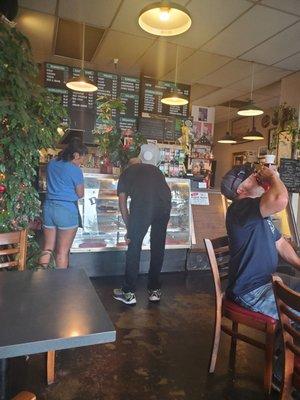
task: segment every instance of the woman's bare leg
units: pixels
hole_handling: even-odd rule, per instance
[[[59,229],[57,230],[56,251],[56,267],[59,268],[67,268],[69,264],[69,252],[75,236],[77,231],[77,228],[73,229],[63,229],[65,230]]]
[[[56,239],[56,235],[57,231],[56,228],[43,228],[44,241],[43,246],[43,250],[41,255],[39,259],[39,264],[45,267],[47,267],[49,264],[51,256],[51,252],[53,252],[55,248]]]

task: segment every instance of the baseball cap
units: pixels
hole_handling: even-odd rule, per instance
[[[160,154],[159,147],[154,144],[150,143],[146,144],[142,144],[141,149],[139,156],[140,160],[141,158],[142,163],[155,165],[155,166],[159,163],[160,159]]]
[[[244,164],[236,166],[226,173],[221,182],[221,192],[227,199],[233,200],[237,195],[237,190],[240,184],[250,176],[254,171],[254,167],[249,163]]]

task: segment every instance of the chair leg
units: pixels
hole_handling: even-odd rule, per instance
[[[264,385],[264,390],[266,395],[269,396],[271,392],[272,378],[273,366],[273,362],[275,343],[275,330],[273,326],[267,326],[266,336],[265,359]]]
[[[49,385],[53,383],[54,383],[55,373],[55,351],[48,351],[47,354],[47,384]]]
[[[229,361],[229,367],[232,372],[235,372],[235,368],[236,352],[237,338],[236,336],[238,332],[238,323],[234,321],[232,321],[232,332],[233,334],[231,338],[231,343]]]
[[[214,373],[215,369],[218,352],[219,348],[221,332],[221,321],[222,317],[221,315],[221,311],[217,310],[216,311],[215,322],[214,331],[214,335],[210,359],[209,369],[209,373]]]

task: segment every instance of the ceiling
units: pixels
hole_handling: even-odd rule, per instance
[[[278,104],[280,93],[280,79],[300,69],[300,0],[176,0],[176,2],[187,7],[192,17],[192,25],[189,31],[179,36],[164,38],[153,36],[143,31],[137,23],[139,11],[154,0],[19,0],[19,11],[16,21],[18,27],[30,40],[36,62],[50,61],[75,66],[80,66],[80,47],[72,31],[77,30],[78,38],[82,22],[86,22],[90,40],[86,42],[90,61],[85,63],[86,67],[102,71],[111,71],[132,76],[146,75],[161,79],[174,81],[176,52],[178,47],[178,82],[190,84],[192,88],[191,95],[192,104],[207,106],[216,106],[216,118],[218,123],[228,118],[227,108],[220,105],[234,99],[244,101],[250,97],[252,61],[254,65],[254,99],[256,104],[266,109]],[[118,59],[117,70],[113,60]]]

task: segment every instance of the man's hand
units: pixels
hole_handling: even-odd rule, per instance
[[[128,238],[128,232],[126,232],[125,236],[124,234],[124,239],[127,245],[132,241]]]

